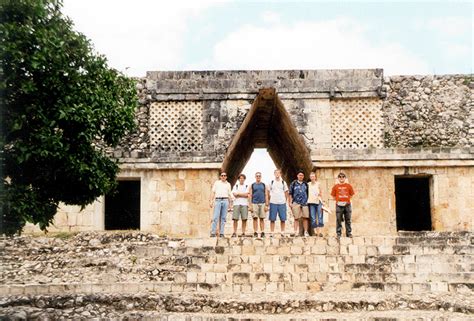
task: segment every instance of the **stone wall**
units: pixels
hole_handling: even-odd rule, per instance
[[[447,75],[443,76],[394,76],[385,78],[384,87],[388,95],[383,104],[384,117],[386,122],[385,135],[385,146],[392,147],[435,146],[439,147],[468,146],[474,146],[474,100],[473,91],[474,85],[472,76],[466,75]]]
[[[337,173],[341,168],[347,171],[359,191],[354,204],[354,228],[364,234],[393,234],[396,230],[395,216],[394,175],[425,173],[432,176],[432,206],[433,228],[437,230],[473,230],[472,213],[473,207],[474,129],[473,81],[470,75],[422,76],[397,76],[384,78],[381,69],[361,70],[151,72],[137,82],[140,106],[137,111],[137,129],[116,149],[108,152],[118,160],[122,169],[119,179],[136,178],[141,179],[141,229],[175,235],[207,235],[211,215],[207,203],[210,187],[224,161],[229,159],[229,148],[261,89],[271,87],[276,89],[277,98],[286,110],[296,131],[304,139],[304,145],[310,153],[310,161],[319,172],[327,193]],[[74,230],[104,229],[104,201],[100,199],[80,214],[77,207],[61,207],[55,222],[59,229]],[[333,231],[335,221],[330,218],[329,227]]]
[[[335,234],[335,205],[330,196],[330,191],[336,180],[337,175],[342,169],[347,175],[357,194],[353,200],[353,227],[355,235],[395,235],[397,231],[396,226],[396,204],[394,179],[395,175],[430,175],[432,183],[430,187],[431,199],[431,212],[433,231],[474,231],[474,167],[396,167],[388,168],[376,167],[362,168],[358,167],[338,168],[330,167],[318,169],[317,174],[321,183],[324,200],[332,212],[331,216],[325,213],[326,234],[331,235]],[[141,230],[177,236],[208,236],[212,214],[208,204],[211,185],[218,177],[218,169],[174,169],[146,170],[128,169],[122,171],[119,179],[139,178],[141,182]],[[73,231],[100,230],[104,228],[104,201],[100,199],[80,213],[78,207],[62,206],[50,231]],[[231,233],[231,212],[227,219],[227,233]],[[291,215],[288,231],[292,230],[292,220]],[[26,231],[32,231],[31,226]],[[268,220],[266,228],[268,232]]]
[[[137,88],[140,104],[137,114],[137,130],[123,141],[120,148],[109,151],[111,155],[123,162],[146,161],[165,163],[172,162],[222,162],[228,147],[248,112],[260,88],[275,87],[279,97],[290,114],[295,127],[304,138],[306,144],[312,155],[333,154],[338,150],[371,150],[370,154],[389,148],[436,147],[451,148],[468,148],[474,145],[474,112],[472,75],[416,76],[393,76],[384,78],[381,69],[367,70],[274,71],[159,72],[149,72],[146,78],[138,79]],[[192,114],[188,105],[197,106]],[[170,123],[173,128],[161,128]]]
[[[353,230],[356,235],[392,235],[396,233],[396,210],[395,187],[394,179],[395,175],[431,175],[431,214],[433,230],[440,231],[474,231],[474,225],[474,174],[474,167],[419,167],[411,168],[395,167],[393,168],[325,168],[318,171],[318,175],[324,193],[323,198],[329,205],[334,214],[325,218],[330,234],[335,233],[335,218],[334,211],[335,205],[329,194],[332,187],[340,170],[345,172],[354,188],[356,195],[353,200]]]

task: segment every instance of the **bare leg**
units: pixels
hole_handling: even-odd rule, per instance
[[[245,234],[246,230],[247,220],[242,220],[242,234]]]
[[[270,229],[271,233],[273,233],[275,228],[275,222],[274,221],[270,221]]]
[[[237,233],[238,221],[239,220],[233,220],[233,234],[236,234]]]
[[[299,227],[300,223],[299,219],[295,219],[294,224],[294,234],[297,235],[298,235]]]
[[[258,218],[253,218],[253,226],[254,232],[258,232],[257,229],[257,222]]]
[[[260,231],[263,232],[264,232],[264,219],[260,218],[259,221],[260,219]]]
[[[303,219],[303,226],[304,232],[307,232],[308,230],[308,219],[304,218]]]
[[[281,233],[284,233],[285,231],[285,221],[280,221],[281,231]]]

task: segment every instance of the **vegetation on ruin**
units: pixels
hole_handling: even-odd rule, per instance
[[[118,165],[105,155],[105,148],[116,146],[124,135],[134,128],[134,114],[137,102],[134,82],[116,70],[109,67],[105,57],[95,52],[91,43],[83,34],[74,31],[72,21],[61,13],[62,2],[57,0],[1,0],[0,5],[0,59],[1,63],[0,91],[2,116],[1,123],[0,155],[4,166],[2,173],[1,216],[1,233],[11,234],[21,231],[26,222],[36,223],[44,231],[51,224],[59,203],[84,206],[91,203],[99,196],[114,189]]]

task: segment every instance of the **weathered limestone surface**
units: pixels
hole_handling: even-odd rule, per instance
[[[108,152],[119,161],[123,172],[119,178],[133,177],[141,179],[141,230],[183,235],[203,236],[207,234],[211,215],[207,204],[210,187],[220,167],[240,152],[230,149],[247,115],[270,115],[266,124],[269,133],[257,144],[267,148],[273,157],[290,149],[283,147],[288,140],[273,140],[269,137],[278,134],[278,126],[271,126],[277,99],[289,116],[288,123],[303,142],[301,150],[309,152],[307,163],[314,166],[323,181],[326,200],[337,172],[346,170],[358,193],[354,201],[354,227],[360,234],[395,233],[394,175],[431,175],[431,213],[434,230],[473,230],[474,160],[474,112],[472,75],[408,76],[384,77],[381,69],[356,70],[222,71],[150,72],[136,84],[141,106],[137,111],[137,132],[126,138],[120,148]],[[57,230],[101,230],[104,226],[104,199],[99,199],[80,214],[76,207],[61,207],[55,221]],[[277,96],[273,105],[269,103],[263,113],[249,113],[262,88],[275,88]],[[287,153],[283,173],[292,173],[297,169],[291,155]],[[240,150],[242,157],[237,163],[244,164],[253,146]],[[328,231],[333,231],[334,217],[328,217]],[[303,158],[300,151],[293,159]],[[288,128],[281,132],[288,138]],[[294,177],[284,177],[288,182]],[[278,153],[271,149],[280,148]]]
[[[94,317],[118,317],[134,312],[136,317],[151,316],[155,313],[184,312],[202,314],[210,313],[247,314],[252,318],[262,313],[291,317],[296,313],[320,312],[347,313],[351,316],[367,317],[367,313],[378,311],[373,317],[383,317],[396,310],[411,316],[421,313],[452,318],[469,318],[474,312],[473,292],[474,278],[471,268],[473,257],[472,233],[460,232],[401,233],[395,237],[380,236],[343,238],[339,241],[332,237],[254,239],[166,238],[141,232],[63,234],[58,237],[18,237],[0,240],[0,252],[2,259],[0,273],[0,317],[11,316],[19,312],[26,313],[25,319],[33,319],[39,316],[87,318]]]
[[[447,75],[445,76],[397,76],[387,77],[384,82],[384,87],[388,95],[384,102],[384,117],[386,121],[385,142],[387,146],[405,147],[420,146],[449,147],[457,146],[464,147],[474,146],[474,83],[472,75]]]
[[[304,137],[309,150],[315,155],[323,153],[332,154],[336,151],[334,141],[343,134],[330,124],[341,122],[353,123],[354,129],[349,133],[350,140],[357,136],[358,149],[373,149],[373,137],[357,131],[365,124],[377,123],[380,128],[377,135],[384,148],[437,147],[472,147],[474,143],[474,126],[473,83],[471,75],[409,76],[384,77],[381,69],[361,70],[244,71],[149,72],[146,78],[138,79],[137,87],[141,105],[137,113],[138,130],[123,142],[122,147],[109,153],[125,162],[146,159],[157,162],[221,162],[231,141],[244,119],[259,90],[265,87],[275,88],[299,133]],[[150,131],[153,125],[150,121],[150,105],[156,102],[165,102],[171,111],[181,101],[199,102],[203,104],[202,117],[193,120],[203,124],[202,139],[202,150],[162,152],[150,147]],[[363,113],[364,106],[379,101],[380,116],[373,117]],[[353,106],[353,111],[348,110],[342,117],[335,112],[338,101],[345,101],[347,106]],[[377,147],[369,154],[377,154],[381,149]],[[183,132],[175,135],[187,135]]]

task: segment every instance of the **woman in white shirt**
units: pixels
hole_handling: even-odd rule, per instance
[[[322,232],[322,228],[324,227],[323,215],[322,210],[322,195],[320,185],[317,179],[315,172],[310,172],[310,181],[308,184],[308,203],[310,215],[311,228],[314,228],[314,235],[322,237],[323,236]]]

